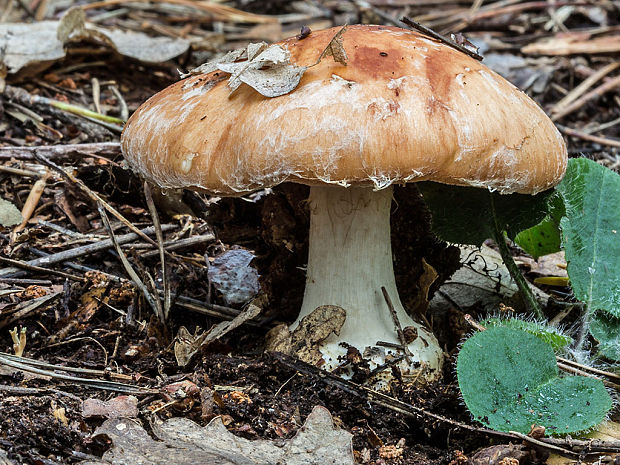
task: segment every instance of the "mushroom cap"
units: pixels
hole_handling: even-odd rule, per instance
[[[312,185],[325,183],[367,185],[380,189],[391,184],[429,180],[448,184],[484,187],[506,193],[538,193],[560,182],[567,164],[567,148],[557,129],[539,106],[524,93],[479,62],[449,46],[413,31],[393,27],[356,25],[348,28],[341,37],[348,59],[346,67],[328,56],[306,71],[297,87],[284,96],[265,97],[244,83],[231,94],[227,84],[229,74],[219,71],[190,77],[172,85],[149,99],[130,118],[121,137],[122,149],[129,164],[145,178],[166,188],[187,188],[227,195],[237,195],[288,181]],[[292,64],[305,67],[314,63],[340,28],[312,32],[306,39],[290,38],[278,43],[290,51]]]

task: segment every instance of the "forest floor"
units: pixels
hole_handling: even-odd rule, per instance
[[[152,3],[103,1],[95,3],[49,0],[0,1],[0,196],[24,214],[23,224],[0,229],[0,450],[0,463],[57,464],[99,461],[114,442],[111,435],[94,433],[108,419],[129,418],[153,435],[166,419],[182,417],[204,426],[217,417],[237,437],[283,445],[296,435],[316,405],[328,408],[336,428],[351,433],[354,459],[361,464],[545,464],[549,450],[531,450],[509,435],[495,437],[474,424],[461,399],[455,377],[456,349],[470,328],[463,316],[484,317],[483,307],[452,308],[445,314],[428,315],[446,352],[443,378],[437,383],[412,386],[395,381],[384,399],[284,355],[264,354],[265,336],[277,323],[294,321],[302,298],[307,247],[308,213],[299,206],[307,194],[306,186],[290,186],[234,200],[185,192],[181,208],[156,194],[169,267],[163,276],[152,219],[140,180],[124,165],[118,142],[123,121],[146,99],[179,79],[179,71],[186,71],[221,53],[258,41],[273,42],[299,33],[303,25],[315,30],[342,24],[395,24],[405,15],[443,34],[462,33],[480,50],[486,64],[529,94],[553,118],[568,144],[569,156],[586,156],[616,171],[620,170],[620,12],[618,2],[567,0],[537,2],[433,0],[315,1],[237,0],[226,3],[172,0]],[[186,336],[236,318],[243,320],[246,309],[227,304],[209,282],[207,262],[235,245],[251,251],[261,280],[260,315],[201,347],[188,365],[180,366],[174,348],[180,332]],[[83,7],[90,31],[54,51],[50,45],[60,22],[74,33],[84,26],[74,7]],[[124,266],[109,234],[111,230],[147,291],[142,294]],[[196,456],[188,437],[189,453],[180,463],[235,463],[231,457]],[[403,302],[413,299],[405,268],[395,265]],[[514,248],[528,279],[542,269]],[[9,331],[26,338],[24,358],[11,357],[15,346]],[[558,301],[571,302],[570,287],[543,289]],[[407,212],[404,199],[399,216],[392,219],[394,230],[406,230]],[[395,257],[407,253],[407,237],[393,243]],[[164,281],[173,294],[172,305],[160,304]],[[111,118],[75,113],[61,103],[71,104]],[[165,327],[155,318],[153,307],[170,313]],[[108,229],[97,206],[97,199],[111,218]],[[549,319],[557,317],[562,306],[546,308]],[[101,35],[119,29],[135,35],[110,35],[101,40]],[[16,23],[28,23],[25,34],[18,31]],[[166,37],[166,44],[144,40]]]

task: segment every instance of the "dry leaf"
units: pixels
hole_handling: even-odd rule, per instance
[[[338,335],[346,319],[346,311],[341,307],[333,305],[324,305],[318,307],[311,313],[302,319],[297,328],[291,332],[287,325],[281,324],[271,329],[266,336],[266,351],[273,352],[281,352],[289,355],[293,355],[305,362],[316,365],[322,360],[322,355],[319,349],[320,343],[333,333]]]
[[[1,198],[0,199],[0,227],[9,227],[17,225],[21,223],[23,219],[20,211],[10,202]]]
[[[240,248],[234,248],[226,251],[218,256],[209,264],[208,273],[208,277],[211,284],[221,293],[224,300],[228,305],[235,304],[242,304],[251,300],[260,290],[259,277],[258,273],[250,264],[255,257],[250,251]]]
[[[324,57],[328,56],[332,56],[335,61],[345,66],[347,65],[348,57],[344,48],[343,43],[342,36],[347,28],[347,24],[338,31],[330,41],[320,56],[316,64],[318,64]]]
[[[338,335],[346,319],[346,312],[342,307],[331,305],[324,305],[317,308],[311,313],[302,319],[297,328],[292,333],[292,337],[291,344],[293,353],[301,360],[311,364],[316,364],[322,359],[322,355],[319,349],[320,343],[333,333]]]
[[[190,361],[193,356],[205,346],[236,328],[248,320],[255,318],[261,312],[261,308],[251,303],[246,310],[238,315],[231,321],[225,321],[213,326],[208,332],[201,333],[198,327],[193,336],[183,325],[179,330],[174,346],[174,351],[175,357],[179,366],[186,366]]]
[[[266,97],[275,97],[286,94],[295,89],[307,68],[295,66],[290,63],[290,52],[278,44],[267,47],[262,44],[249,44],[246,51],[247,61],[232,63],[222,63],[218,65],[218,69],[231,74],[228,85],[232,92],[238,88],[241,83],[247,84]]]
[[[87,418],[94,417],[117,418],[130,418],[137,417],[138,413],[138,399],[133,396],[122,395],[114,398],[107,401],[103,401],[99,399],[91,398],[84,400],[82,404],[82,417]]]
[[[152,37],[142,33],[130,31],[110,30],[86,23],[83,10],[77,7],[69,9],[60,21],[44,21],[32,23],[12,23],[0,24],[0,50],[5,51],[2,60],[9,73],[16,73],[25,68],[31,73],[35,73],[65,57],[65,47],[67,43],[87,40],[108,46],[122,55],[149,63],[160,63],[176,57],[189,50],[190,42],[182,38]]]
[[[460,246],[462,267],[453,274],[450,280],[446,281],[441,288],[441,293],[436,293],[430,303],[431,311],[442,311],[452,308],[454,301],[462,308],[466,309],[474,306],[481,311],[492,312],[496,311],[500,303],[510,304],[515,296],[515,303],[520,305],[521,299],[517,296],[518,288],[512,279],[499,253],[485,245],[479,248],[474,246]],[[544,305],[550,296],[534,286],[530,286],[538,300]]]
[[[416,295],[416,300],[411,309],[411,313],[417,315],[424,315],[428,309],[429,303],[428,297],[430,288],[438,277],[436,270],[431,265],[427,263],[425,259],[422,258],[423,272],[418,281],[418,291]]]
[[[104,454],[101,460],[82,461],[82,465],[99,465],[139,463],[146,465],[192,465],[197,463],[225,465],[274,465],[278,464],[297,465],[354,465],[351,434],[334,426],[331,415],[326,408],[316,406],[294,438],[276,443],[268,440],[259,440],[253,441],[238,437],[227,431],[220,417],[214,419],[206,427],[201,427],[192,421],[184,418],[172,418],[159,425],[152,424],[153,433],[160,440],[155,440],[138,424],[127,419],[108,420],[96,430],[95,436],[106,435],[115,445]]]

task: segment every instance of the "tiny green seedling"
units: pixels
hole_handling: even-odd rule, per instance
[[[457,366],[458,383],[465,403],[476,420],[493,429],[500,431],[514,431],[527,434],[533,425],[544,426],[549,435],[561,435],[587,431],[602,422],[613,404],[601,380],[579,376],[560,377],[554,353],[550,345],[528,332],[505,327],[493,327],[475,334],[463,344],[458,357]]]

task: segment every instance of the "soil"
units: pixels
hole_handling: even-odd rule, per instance
[[[26,357],[63,367],[97,370],[95,374],[82,372],[75,375],[153,388],[154,392],[138,395],[138,420],[148,431],[150,418],[183,416],[203,425],[219,414],[230,431],[247,439],[291,439],[316,404],[330,409],[336,425],[352,433],[354,454],[359,463],[465,465],[478,450],[510,442],[424,416],[415,418],[375,404],[359,392],[348,391],[315,373],[298,370],[293,359],[263,352],[265,334],[278,323],[294,321],[302,299],[307,255],[308,214],[305,204],[308,187],[289,184],[245,198],[223,199],[189,192],[179,193],[181,204],[155,192],[163,223],[177,226],[167,237],[179,239],[211,235],[215,237],[174,253],[167,278],[173,294],[196,300],[175,299],[167,326],[162,326],[134,286],[109,276],[128,277],[115,251],[108,249],[73,260],[75,266],[58,265],[54,268],[75,276],[71,279],[30,269],[0,281],[0,351],[14,353],[9,328],[26,328]],[[90,398],[110,400],[121,393],[0,365],[0,448],[7,452],[9,463],[66,464],[101,456],[112,444],[92,433],[105,419],[83,416],[83,401]],[[93,104],[92,81],[111,82],[120,90],[131,112],[148,97],[177,80],[177,68],[187,69],[211,55],[274,34],[267,28],[241,26],[222,32],[221,24],[206,20],[186,23],[206,41],[218,36],[212,46],[157,65],[142,65],[99,48],[96,57],[79,50],[41,72],[7,76],[7,84],[37,94],[88,106]],[[374,7],[359,9],[354,2],[309,2],[322,14],[307,21],[325,26],[356,22],[386,23],[384,15],[421,17],[440,32],[463,31],[471,38],[482,38],[492,51],[522,58],[521,47],[551,35],[544,27],[551,7],[492,12],[474,21],[464,20],[453,11],[466,12],[472,5],[446,1],[436,2],[371,2]],[[86,241],[65,232],[107,235],[92,198],[76,185],[55,174],[48,182],[30,220],[20,232],[0,228],[0,256],[21,261],[83,245]],[[261,285],[262,318],[240,327],[204,348],[185,367],[178,366],[173,349],[174,337],[183,325],[192,333],[231,318],[240,309],[231,310],[208,282],[206,261],[236,246],[253,251]],[[440,275],[430,289],[431,296],[458,266],[458,249],[439,241],[430,232],[428,215],[413,186],[396,190],[392,224],[396,276],[403,303],[420,315],[427,309],[418,296],[423,257]],[[456,349],[468,329],[463,313],[456,307],[446,315],[428,315],[446,355],[443,377],[438,383],[416,386],[402,384],[396,374],[388,394],[402,401],[457,422],[474,425],[461,400],[454,374]],[[42,123],[14,116],[20,110],[6,93],[0,96],[0,140],[9,147],[118,141],[118,133],[61,112],[31,107],[42,115]],[[616,88],[592,98],[559,120],[566,136],[570,155],[584,154],[613,169],[620,169],[618,146],[620,95]],[[102,156],[68,154],[54,159],[57,164],[72,168],[75,175],[140,229],[152,224],[139,179],[123,166],[120,154]],[[561,56],[527,56],[522,71],[534,77],[527,90],[547,111],[580,82],[613,61],[612,54],[593,52]],[[580,5],[559,28],[567,34],[599,27],[601,36],[618,29],[618,7],[602,1]],[[27,172],[38,162],[32,158],[0,156],[0,166],[23,170],[17,173],[0,170],[0,196],[22,209],[35,181]],[[166,10],[129,10],[101,24],[178,35],[185,23]],[[140,255],[146,250],[137,245],[125,251],[138,274],[161,286],[162,276],[158,256]],[[259,14],[298,14],[289,1],[229,1],[236,7]],[[198,388],[181,400],[166,395],[166,386],[187,380]],[[545,463],[546,453],[519,454],[522,463]],[[27,303],[55,292],[59,297],[25,312]],[[120,100],[105,87],[100,101],[114,109]],[[569,288],[551,290],[560,302],[574,301]],[[303,24],[293,21],[274,33],[294,35]],[[31,20],[17,5],[9,15],[13,22]],[[130,232],[113,219],[117,235]],[[588,130],[599,126],[598,139],[588,138]],[[50,222],[65,229],[64,233],[38,220]],[[547,80],[542,88],[536,86],[537,78]],[[563,306],[547,310],[557,315]],[[39,2],[20,2],[36,8]],[[48,15],[56,19],[63,10]],[[512,76],[522,80],[519,70]]]

